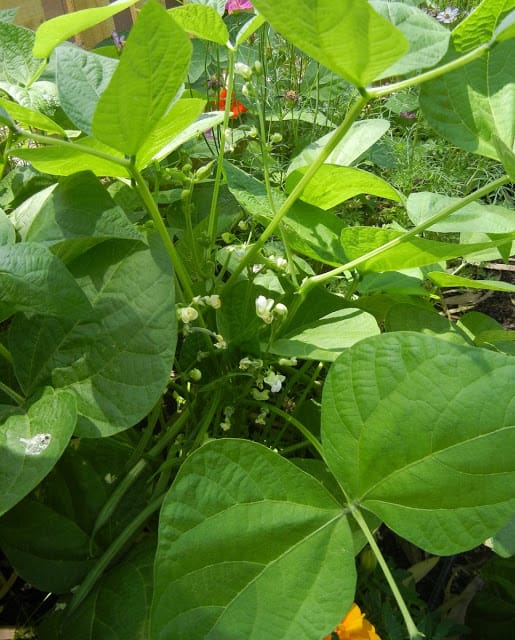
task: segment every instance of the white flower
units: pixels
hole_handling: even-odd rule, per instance
[[[264,382],[271,387],[271,392],[276,393],[280,391],[282,387],[282,383],[285,379],[285,376],[281,374],[278,374],[271,369],[269,369],[268,373],[263,379]]]
[[[256,300],[255,304],[256,312],[257,316],[261,318],[266,324],[271,324],[273,320],[272,310],[275,303],[274,299],[269,299],[262,295],[260,295]]]
[[[243,370],[254,369],[254,370],[259,369],[263,366],[263,361],[260,359],[254,359],[247,357],[245,357],[240,360],[239,365],[239,369]]]
[[[255,420],[255,424],[260,425],[265,425],[266,423],[266,418],[269,412],[269,410],[265,408],[261,408],[261,410],[259,414],[256,418]]]
[[[216,342],[214,345],[215,348],[220,350],[224,350],[227,348],[227,344],[223,337],[219,334],[216,334],[215,339],[216,337]]]
[[[273,310],[274,314],[281,317],[285,317],[288,313],[288,309],[287,308],[284,304],[280,303],[278,303]]]
[[[234,66],[234,71],[236,75],[240,75],[241,76],[245,79],[249,80],[252,76],[253,71],[252,70],[247,64],[240,62],[236,62]]]
[[[203,302],[204,300],[205,304],[215,309],[217,309],[221,308],[221,300],[219,295],[215,294],[212,295],[203,297]]]
[[[284,366],[296,366],[298,362],[297,363],[297,358],[294,357],[290,358],[280,358],[278,362],[279,365]]]
[[[443,23],[449,24],[455,21],[459,14],[459,8],[448,7],[444,10],[439,12],[436,17],[437,20]]]
[[[186,307],[179,308],[177,312],[180,319],[183,323],[187,324],[192,321],[196,320],[198,317],[198,313],[196,309],[190,306]]]

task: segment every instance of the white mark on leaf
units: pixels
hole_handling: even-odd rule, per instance
[[[49,446],[51,439],[51,434],[40,433],[35,435],[29,439],[24,438],[20,438],[20,442],[25,445],[25,454],[31,456],[40,454]]]

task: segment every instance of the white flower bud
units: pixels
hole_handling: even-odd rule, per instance
[[[183,323],[187,324],[192,321],[196,320],[198,318],[198,314],[197,310],[190,306],[186,307],[178,308],[178,316]]]

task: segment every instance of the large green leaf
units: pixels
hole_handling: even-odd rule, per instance
[[[188,4],[171,9],[170,12],[175,21],[187,32],[191,33],[200,38],[209,40],[217,43],[223,46],[229,41],[229,34],[226,26],[220,15],[213,7],[196,4]]]
[[[0,467],[0,514],[5,513],[30,492],[52,469],[63,452],[73,432],[77,416],[75,399],[70,391],[57,391],[47,387],[21,407],[0,406],[0,448],[2,459]]]
[[[412,237],[381,253],[364,261],[357,267],[363,271],[388,271],[415,267],[442,262],[463,256],[470,255],[488,248],[498,247],[510,239],[501,237],[491,241],[466,244],[457,244],[416,237]],[[343,230],[341,237],[342,245],[348,258],[352,260],[380,247],[388,242],[402,238],[404,232],[397,231],[384,228],[366,227],[348,227]]]
[[[515,56],[515,37],[497,44],[481,57],[458,69],[422,85],[420,96],[420,103],[424,116],[437,131],[451,142],[468,151],[500,160],[496,143],[497,139],[501,139],[511,152],[514,148],[515,132],[515,86],[511,62]],[[457,54],[451,54],[450,59]]]
[[[85,171],[63,178],[58,184],[43,190],[28,199],[11,214],[11,220],[23,241],[36,242],[53,247],[52,251],[62,259],[67,261],[102,241],[113,238],[121,238],[131,240],[143,239],[130,222],[122,208],[117,205],[96,177],[91,173]]]
[[[358,160],[390,127],[389,121],[382,119],[370,119],[355,122],[340,142],[326,160],[326,164],[349,166]],[[293,159],[288,168],[288,174],[298,168],[311,165],[332,136],[332,131],[304,148],[302,152]]]
[[[131,177],[125,165],[116,163],[115,159],[124,157],[122,153],[103,143],[94,138],[85,137],[76,141],[74,147],[52,146],[13,150],[12,155],[28,161],[38,170],[43,173],[66,176],[76,173],[78,169],[92,171],[96,176]],[[113,161],[105,158],[89,154],[88,149],[113,156]],[[77,147],[85,147],[83,151]]]
[[[461,208],[443,220],[431,226],[431,231],[442,232],[472,232],[495,233],[499,234],[512,232],[515,227],[515,210],[497,205],[487,205],[475,202]],[[415,226],[424,222],[446,207],[456,205],[460,199],[440,194],[428,192],[411,193],[406,204],[408,216]]]
[[[203,124],[196,130],[192,130],[191,126],[201,115],[206,105],[206,101],[196,98],[185,98],[177,101],[159,121],[139,150],[136,159],[136,164],[139,169],[143,169],[154,160],[159,160],[188,139],[184,139],[184,135],[189,129],[192,138],[198,133],[206,130],[207,126]],[[180,143],[176,141],[180,135]]]
[[[248,441],[225,439],[209,443],[190,456],[183,465],[162,507],[155,567],[154,595],[151,623],[151,640],[185,640],[195,636],[208,640],[228,640],[245,638],[249,640],[312,640],[328,634],[352,602],[355,585],[355,572],[352,534],[341,506],[319,482],[268,448]]]
[[[136,3],[139,0],[116,0],[107,6],[92,8],[74,12],[58,16],[41,24],[37,30],[33,50],[33,55],[37,58],[47,58],[55,47],[72,36],[89,28],[107,19],[113,15]]]
[[[385,78],[405,74],[436,65],[447,51],[450,35],[449,30],[431,17],[427,13],[415,6],[411,6],[402,2],[386,0],[371,0],[370,4],[381,15],[387,19],[399,29],[409,42],[409,51],[399,60],[381,74],[380,78]]]
[[[167,111],[185,79],[188,70],[192,48],[189,38],[162,6],[151,0],[144,5],[126,43],[120,62],[107,87],[100,98],[93,119],[93,132],[99,140],[133,157],[146,141],[151,131]]]
[[[514,512],[515,452],[515,400],[513,394],[515,362],[512,357],[409,332],[397,332],[362,341],[344,353],[331,367],[324,389],[322,405],[322,439],[326,460],[331,470],[352,500],[378,516],[392,529],[421,548],[438,555],[452,554],[474,547],[499,530]]]
[[[93,116],[100,96],[108,84],[118,64],[117,60],[86,51],[78,47],[70,46],[61,46],[56,49],[56,78],[61,106],[72,122],[81,130],[92,136],[92,126]]]
[[[76,433],[83,436],[106,436],[134,425],[148,413],[166,387],[172,367],[176,338],[176,321],[173,288],[173,275],[167,255],[156,235],[149,236],[149,248],[140,242],[113,240],[98,245],[71,262],[69,267],[86,294],[93,309],[90,315],[75,321],[66,319],[49,319],[41,316],[17,317],[10,327],[9,341],[17,377],[27,392],[51,380],[54,386],[70,388],[76,393],[79,416]]]
[[[383,179],[367,171],[351,167],[324,164],[318,170],[315,175],[302,191],[300,198],[304,201],[325,210],[331,209],[344,201],[363,193],[400,202],[399,193]],[[286,191],[291,192],[307,171],[309,167],[302,167],[290,173],[286,181]]]
[[[42,62],[33,57],[32,53],[32,49],[34,42],[34,34],[31,30],[6,22],[0,22],[0,80],[13,84],[25,86],[34,75]]]
[[[379,334],[380,330],[373,316],[361,310],[353,308],[346,308],[321,317],[314,322],[296,328],[294,332],[273,342],[269,351],[278,355],[326,361],[334,361],[342,351],[364,338]]]
[[[350,82],[360,87],[367,85],[400,58],[407,50],[409,45],[402,33],[388,21],[377,14],[366,0],[347,0],[343,2],[334,2],[334,0],[284,0],[278,3],[273,0],[257,0],[253,3],[276,30],[313,58]]]
[[[89,302],[80,287],[61,261],[40,243],[19,243],[0,246],[0,317],[6,318],[16,311],[25,311],[74,319],[88,315],[91,309]]]
[[[57,88],[54,83],[46,80],[40,80],[32,84],[28,87],[22,86],[18,84],[5,82],[0,82],[0,89],[10,96],[16,102],[27,109],[34,111],[39,111],[49,116],[53,115],[58,103]]]

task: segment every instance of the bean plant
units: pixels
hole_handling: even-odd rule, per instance
[[[513,284],[472,278],[465,265],[513,256],[514,212],[508,201],[491,199],[515,180],[514,121],[515,1],[485,0],[452,29],[410,1],[254,0],[254,10],[224,18],[224,2],[204,0],[167,10],[155,0],[145,1],[127,38],[89,52],[66,40],[136,2],[121,0],[49,20],[34,32],[12,24],[12,11],[0,14],[0,119],[3,129],[0,228],[1,331],[0,546],[16,573],[38,589],[58,595],[38,627],[39,638],[318,640],[331,632],[356,598],[356,556],[368,544],[387,580],[411,640],[422,637],[380,548],[376,533],[381,524],[430,555],[445,556],[471,550],[486,541],[505,557],[514,553],[515,407],[513,334],[485,314],[446,315],[442,300],[448,287],[513,292]],[[459,197],[430,191],[401,192],[374,169],[373,151],[388,134],[390,122],[379,114],[387,99],[413,95],[428,126],[456,148],[498,162],[498,175]],[[280,37],[301,66],[298,86],[272,85],[285,77],[269,43]],[[373,212],[390,206],[397,216],[387,224],[355,224],[356,201]],[[308,129],[322,134],[289,154],[285,137],[300,142]],[[342,109],[326,97],[341,96]]]

